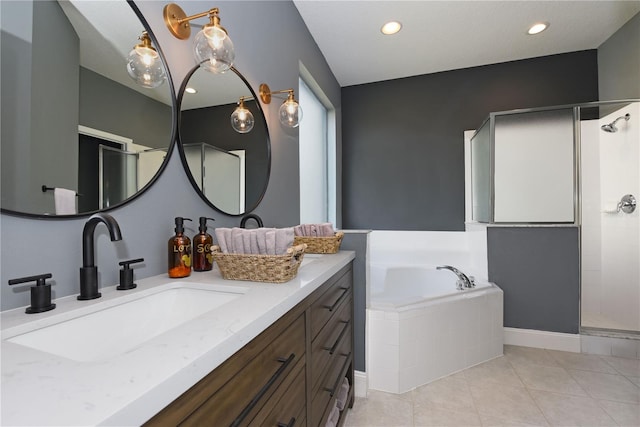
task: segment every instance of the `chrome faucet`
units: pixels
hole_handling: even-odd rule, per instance
[[[465,274],[456,268],[448,265],[436,266],[437,271],[438,270],[444,269],[452,271],[458,278],[456,284],[457,290],[462,290],[465,288],[471,288],[475,287],[474,282]]]
[[[110,236],[111,241],[118,241],[122,240],[121,232],[118,223],[112,216],[102,213],[98,213],[90,217],[85,224],[83,231],[83,244],[82,248],[83,258],[83,265],[80,269],[80,295],[76,298],[79,300],[89,300],[101,297],[101,293],[98,290],[98,271],[95,265],[94,254],[94,232],[97,225],[101,222],[107,226]]]

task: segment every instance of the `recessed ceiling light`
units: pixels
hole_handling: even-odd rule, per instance
[[[543,22],[539,22],[541,23],[536,23],[529,28],[527,32],[527,34],[532,35],[538,34],[545,30],[549,27],[549,23]]]
[[[383,34],[388,35],[392,35],[397,33],[401,30],[402,26],[401,22],[395,21],[389,21],[382,26],[381,31]]]
[[[197,92],[197,90],[191,87],[187,87],[186,89],[185,87],[185,92],[192,94],[198,93]]]

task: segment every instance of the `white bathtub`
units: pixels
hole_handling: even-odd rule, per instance
[[[380,266],[370,265],[369,306],[367,310],[367,372],[370,388],[395,393],[402,393],[442,377],[494,358],[503,354],[503,292],[496,285],[486,281],[476,280],[476,288],[456,290],[456,276],[453,272],[426,266]]]

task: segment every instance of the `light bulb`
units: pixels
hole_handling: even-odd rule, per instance
[[[199,65],[208,71],[215,73],[224,73],[232,67],[235,56],[233,44],[231,40],[221,27],[206,25],[196,36],[194,40],[194,56]]]
[[[214,49],[220,49],[223,45],[224,41],[227,37],[227,33],[218,26],[208,26],[202,29],[204,34],[207,38],[211,47]]]
[[[291,95],[279,108],[279,113],[280,121],[283,125],[294,128],[299,126],[299,124],[302,118],[302,110],[299,105]]]
[[[231,122],[233,129],[240,133],[247,133],[251,131],[255,123],[253,114],[249,110],[245,108],[242,98],[238,106],[234,111],[231,116]]]
[[[135,46],[129,54],[127,58],[127,71],[130,77],[140,85],[147,88],[154,88],[159,86],[165,81],[165,70],[157,52],[151,45],[150,37],[144,32],[140,39],[142,43]]]

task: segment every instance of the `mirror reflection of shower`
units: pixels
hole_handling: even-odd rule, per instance
[[[604,132],[614,133],[618,131],[616,124],[619,120],[624,119],[625,121],[629,121],[631,116],[629,113],[628,113],[623,116],[621,116],[617,118],[612,122],[608,124],[602,125],[601,128]]]

